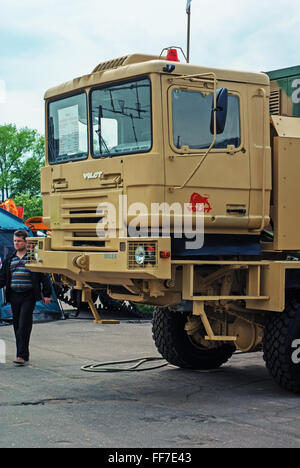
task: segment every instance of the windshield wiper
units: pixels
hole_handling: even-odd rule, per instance
[[[103,114],[102,105],[99,105],[98,120],[98,130],[96,130],[97,135],[98,133],[99,149],[100,155],[103,155],[102,147],[104,147],[105,153],[109,155],[110,158],[111,156],[111,154],[105,140],[104,139],[102,135],[102,130],[101,119],[103,118]]]
[[[132,123],[132,127],[135,140],[136,143],[138,143],[138,141],[136,131],[134,122],[134,118],[132,114],[132,112],[130,115]]]

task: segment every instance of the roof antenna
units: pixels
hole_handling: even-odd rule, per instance
[[[190,63],[190,34],[191,16],[191,4],[192,0],[187,0],[186,11],[188,17],[187,22],[187,63]]]

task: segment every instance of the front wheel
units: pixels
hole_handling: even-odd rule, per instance
[[[194,342],[190,336],[185,332],[185,325],[187,321],[187,314],[174,312],[167,309],[157,309],[154,314],[152,326],[152,333],[155,344],[160,353],[169,363],[179,367],[200,370],[216,369],[226,362],[232,355],[235,349],[234,345],[220,343],[216,343],[214,347],[206,347]]]
[[[267,368],[274,379],[283,389],[299,394],[300,392],[300,302],[298,296],[287,298],[287,306],[283,313],[273,313],[265,328],[263,342],[264,358]]]

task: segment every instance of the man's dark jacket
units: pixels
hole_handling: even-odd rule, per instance
[[[51,297],[51,284],[50,280],[48,276],[44,274],[35,272],[31,272],[32,283],[33,287],[33,293],[36,301],[42,300],[42,296],[45,297]],[[12,258],[17,254],[15,252],[14,254],[7,256],[3,263],[2,268],[0,271],[0,289],[4,287],[6,288],[6,302],[10,302],[11,284],[11,277],[10,266]]]

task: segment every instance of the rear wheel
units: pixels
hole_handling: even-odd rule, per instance
[[[157,309],[154,314],[152,328],[153,339],[157,348],[160,353],[169,363],[179,367],[202,370],[215,369],[219,367],[227,361],[232,355],[235,349],[231,344],[215,343],[208,348],[198,343],[194,342],[192,338],[185,332],[185,325],[187,321],[187,314],[172,312],[167,309]]]
[[[265,328],[263,342],[264,358],[267,368],[274,379],[283,389],[300,394],[300,300],[299,296],[292,296],[287,298],[287,306],[283,313],[272,314]]]

